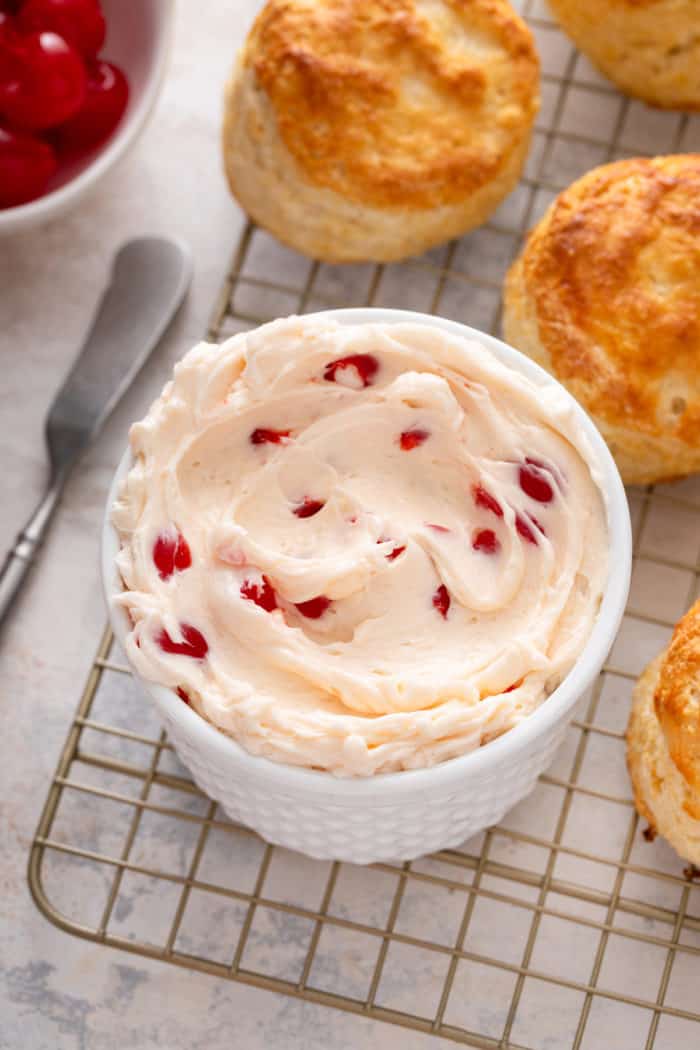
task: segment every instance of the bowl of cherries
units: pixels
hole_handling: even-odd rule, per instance
[[[0,233],[22,230],[64,212],[89,190],[139,135],[157,98],[166,68],[175,0],[0,0]]]

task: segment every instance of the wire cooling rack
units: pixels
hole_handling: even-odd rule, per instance
[[[496,826],[461,848],[411,863],[364,868],[311,861],[268,844],[230,820],[194,786],[143,699],[109,633],[103,637],[59,762],[33,844],[29,869],[30,888],[41,910],[55,925],[86,939],[479,1047],[516,1050],[666,1049],[699,1045],[700,887],[663,841],[646,842],[632,804],[624,766],[624,732],[632,684],[644,664],[666,643],[674,623],[698,592],[700,573],[700,478],[660,488],[630,491],[635,537],[634,577],[629,607],[608,664],[581,704],[559,756],[533,795]],[[460,240],[398,265],[334,267],[299,258],[251,226],[244,231],[207,335],[214,340],[280,315],[348,305],[404,306],[446,315],[490,331],[499,330],[502,275],[526,232],[559,190],[591,166],[620,156],[700,148],[700,121],[677,114],[654,112],[615,93],[576,52],[535,2],[524,9],[543,57],[543,107],[524,179],[488,225]]]

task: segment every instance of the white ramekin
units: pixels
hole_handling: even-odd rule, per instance
[[[427,769],[378,775],[365,779],[343,779],[324,772],[296,768],[251,755],[182,702],[171,689],[141,680],[156,705],[178,754],[204,792],[219,802],[230,817],[252,828],[269,841],[312,856],[361,863],[406,859],[455,846],[494,823],[534,788],[538,776],[547,768],[564,736],[574,705],[599,673],[619,627],[628,594],[631,560],[631,530],[626,496],[616,466],[600,434],[584,411],[556,381],[528,358],[494,338],[446,319],[405,311],[378,309],[347,309],[317,315],[347,323],[386,323],[409,322],[434,326],[480,343],[505,364],[543,387],[555,385],[569,399],[596,457],[606,497],[610,546],[609,574],[598,618],[582,654],[564,681],[532,715],[507,733],[478,750]],[[129,629],[127,614],[110,599],[123,588],[114,563],[120,541],[108,518],[118,485],[132,465],[128,450],[118,467],[109,496],[104,527],[102,558],[104,583],[113,630],[122,643]]]

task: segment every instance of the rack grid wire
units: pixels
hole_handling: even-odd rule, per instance
[[[700,885],[662,840],[646,841],[633,806],[624,768],[624,731],[632,685],[643,665],[667,642],[674,623],[700,590],[700,478],[661,487],[629,490],[635,539],[632,593],[622,628],[601,677],[582,700],[561,752],[532,795],[497,826],[460,847],[413,863],[360,866],[314,862],[263,842],[251,831],[230,821],[193,783],[139,692],[109,631],[103,637],[59,761],[31,850],[28,883],[44,915],[64,930],[92,941],[489,1050],[668,1048],[700,1042],[697,974],[700,970]],[[543,62],[542,109],[523,181],[487,225],[462,239],[400,264],[336,267],[303,259],[249,224],[242,234],[207,334],[214,341],[281,315],[352,305],[403,306],[445,315],[497,333],[502,278],[528,230],[561,188],[594,165],[623,156],[700,149],[700,118],[653,111],[618,94],[583,60],[537,0],[519,5],[537,37]]]

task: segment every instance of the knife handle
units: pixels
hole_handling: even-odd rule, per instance
[[[7,555],[0,572],[0,625],[1,625],[30,567],[34,561],[44,535],[48,523],[54,511],[63,487],[64,476],[60,475],[55,478],[22,531],[18,534],[15,543]]]

